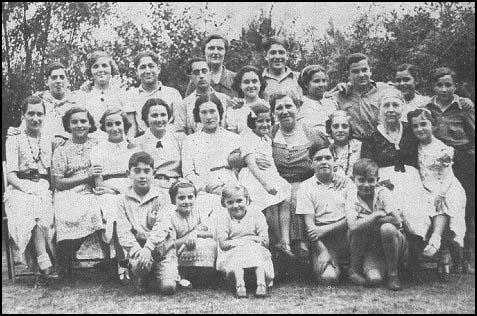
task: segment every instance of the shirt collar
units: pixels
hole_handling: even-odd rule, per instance
[[[460,98],[459,96],[454,94],[452,102],[449,105],[445,110],[446,111],[452,107],[452,106],[457,105],[458,109],[462,110],[463,109],[460,103]],[[430,102],[431,105],[440,110],[442,109],[437,105],[437,100],[436,102],[437,96],[433,96]]]
[[[376,207],[377,201],[381,191],[386,188],[380,186],[376,186],[375,189],[373,197],[373,204],[372,202],[373,209],[370,209],[368,204],[357,194],[357,203],[362,207],[366,209],[370,212],[373,212]]]
[[[398,134],[398,136],[396,140],[393,139],[386,133],[385,128],[383,124],[378,124],[377,129],[378,132],[387,140],[395,146],[396,150],[398,150],[400,149],[399,145],[402,138],[404,127],[401,121],[400,123],[400,128]]]
[[[360,96],[366,95],[377,90],[377,83],[375,81],[371,80],[370,81],[370,86],[371,88],[362,93],[355,92],[353,89],[351,93],[352,94]]]
[[[213,86],[209,86],[209,90],[208,90],[207,94],[214,94],[217,92],[211,87]],[[198,97],[203,94],[198,94],[196,89],[195,91],[194,89],[193,96],[194,94],[195,98],[199,98]]]
[[[159,189],[151,184],[150,190],[149,191],[146,195],[141,197],[137,194],[132,185],[129,187],[125,194],[126,196],[135,200],[141,204],[143,204],[149,201],[154,198],[161,196],[161,193]]]
[[[294,74],[289,67],[285,67],[285,72],[279,77],[277,77],[273,75],[270,73],[268,68],[266,68],[263,72],[262,77],[265,78],[269,78],[281,81],[288,77],[292,77],[293,79]]]
[[[157,92],[162,90],[162,85],[161,81],[158,81],[158,87],[154,90],[152,92],[148,92],[143,88],[142,83],[138,88],[138,92],[141,93],[146,93],[153,94]]]
[[[334,186],[334,182],[335,176],[333,173],[333,178],[331,182],[327,184],[321,182],[316,176],[315,174],[314,178],[315,180],[317,185],[320,186],[324,186],[328,188],[333,188]]]

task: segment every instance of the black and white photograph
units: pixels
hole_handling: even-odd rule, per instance
[[[137,314],[141,313],[172,314],[356,314],[475,314],[475,2],[2,2],[2,314]]]

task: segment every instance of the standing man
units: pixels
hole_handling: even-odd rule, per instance
[[[194,57],[189,62],[189,72],[191,79],[191,81],[196,88],[192,93],[183,100],[179,107],[175,108],[173,112],[174,118],[174,122],[178,128],[183,130],[188,135],[189,135],[202,128],[201,123],[195,122],[193,112],[196,100],[201,96],[214,94],[219,99],[222,104],[223,108],[225,108],[229,101],[229,97],[225,94],[215,91],[211,84],[211,74],[207,60],[201,57]]]
[[[278,37],[271,37],[264,44],[265,59],[267,63],[267,67],[264,71],[262,75],[266,83],[266,86],[263,95],[264,99],[268,101],[270,95],[276,92],[292,92],[295,97],[299,100],[301,100],[302,94],[302,90],[298,83],[299,73],[293,71],[286,66],[288,59],[288,52],[289,48],[288,44],[285,40]]]
[[[142,51],[134,58],[134,65],[137,75],[141,83],[139,87],[131,89],[127,95],[125,110],[133,126],[129,130],[128,135],[130,139],[134,138],[138,133],[141,134],[147,129],[146,125],[141,119],[141,110],[147,100],[153,98],[158,98],[164,100],[175,112],[175,108],[182,102],[182,97],[179,92],[179,91],[174,88],[163,85],[158,79],[161,70],[160,65],[159,57],[150,51]]]
[[[349,74],[349,83],[345,85],[346,89],[341,90],[337,88],[333,96],[338,105],[338,109],[346,111],[351,118],[351,125],[353,132],[352,137],[362,140],[371,134],[376,128],[379,119],[378,115],[379,111],[379,100],[383,94],[392,90],[398,91],[393,87],[385,83],[379,82],[374,82],[371,78],[372,73],[367,56],[361,53],[355,53],[348,56],[346,62],[346,68]],[[337,86],[343,86],[341,83]]]
[[[236,93],[232,88],[233,80],[236,74],[236,73],[225,68],[224,63],[224,58],[229,46],[228,41],[222,35],[214,34],[205,38],[203,45],[203,49],[210,71],[210,78],[211,76],[210,86],[216,91],[227,95],[231,98],[236,97]],[[188,96],[196,90],[196,86],[191,78],[189,82],[185,95]]]

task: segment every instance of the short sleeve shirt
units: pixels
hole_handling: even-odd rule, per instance
[[[325,124],[329,117],[333,112],[337,110],[337,104],[333,99],[329,98],[324,98],[320,100],[313,100],[304,95],[303,99],[303,103],[299,109],[297,116],[297,121],[300,121],[307,126],[312,129],[316,129],[325,134],[326,132]]]
[[[305,214],[314,215],[316,225],[324,225],[334,223],[345,218],[346,212],[348,209],[353,208],[356,200],[356,188],[349,178],[344,188],[340,190],[335,189],[333,183],[327,184],[322,183],[314,176],[300,184],[297,194],[297,199],[296,214]]]
[[[378,186],[375,190],[373,201],[373,209],[370,209],[367,203],[362,200],[358,195],[357,197],[355,206],[357,207],[346,210],[355,214],[358,219],[366,216],[374,212],[380,211],[384,211],[388,215],[398,209],[395,201],[392,196],[392,193],[387,188],[382,186]]]
[[[297,99],[301,99],[303,94],[302,90],[298,83],[299,72],[291,71],[287,66],[284,73],[279,79],[269,73],[268,69],[265,69],[262,75],[266,83],[265,91],[264,89],[263,94],[263,98],[268,101],[270,96],[271,95],[276,92],[289,92],[293,94]]]

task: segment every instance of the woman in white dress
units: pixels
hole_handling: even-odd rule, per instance
[[[52,167],[52,178],[55,189],[53,204],[55,213],[55,224],[57,233],[58,251],[59,262],[62,268],[62,272],[68,276],[71,276],[71,261],[87,237],[97,233],[101,233],[104,228],[100,209],[98,201],[92,190],[94,179],[102,174],[101,166],[91,164],[91,149],[97,145],[97,140],[89,135],[96,130],[93,118],[86,109],[79,107],[71,107],[63,117],[63,123],[66,131],[71,133],[72,138],[67,140],[64,145],[57,148],[53,154]]]
[[[24,122],[24,128],[20,134],[9,136],[6,141],[6,169],[8,184],[4,195],[5,209],[8,219],[8,228],[16,249],[20,255],[20,259],[34,269],[38,268],[42,276],[52,275],[52,261],[54,257],[54,249],[51,243],[53,235],[53,219],[52,196],[49,186],[49,170],[51,162],[52,139],[42,133],[42,126],[45,113],[45,106],[39,97],[33,96],[26,99],[22,106],[22,110]]]

